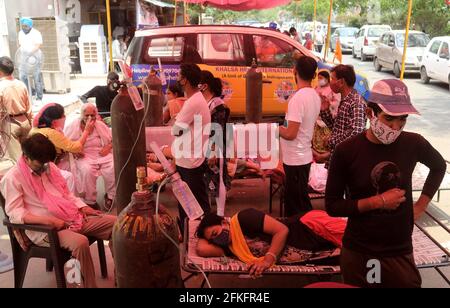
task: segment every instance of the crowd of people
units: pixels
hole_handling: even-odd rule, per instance
[[[174,144],[186,146],[186,134],[190,134],[187,148],[165,147],[164,154],[174,160],[177,171],[190,188],[205,214],[197,230],[198,241],[197,252],[202,256],[233,255],[249,265],[250,274],[257,277],[276,262],[286,244],[314,251],[339,246],[342,250],[340,263],[345,284],[364,287],[392,286],[420,287],[421,279],[413,260],[411,236],[414,222],[425,210],[443,178],[446,167],[443,157],[420,135],[403,131],[409,114],[419,114],[412,104],[406,85],[399,80],[382,80],[375,83],[367,103],[354,88],[356,78],[353,66],[339,65],[328,71],[318,69],[317,62],[312,57],[302,56],[297,59],[294,69],[297,91],[289,100],[284,123],[279,130],[286,216],[291,218],[284,223],[254,209],[241,210],[229,220],[223,218],[227,190],[235,173],[246,171],[264,177],[265,173],[251,160],[226,158],[227,137],[225,130],[231,111],[222,98],[222,81],[208,71],[203,71],[195,64],[181,63],[177,83],[167,88],[163,118],[175,137]],[[0,102],[7,110],[11,127],[11,137],[6,148],[6,155],[0,160],[0,190],[5,199],[5,210],[11,222],[49,225],[57,228],[62,247],[69,249],[80,262],[86,288],[96,286],[87,236],[110,240],[115,217],[101,211],[97,203],[97,177],[102,176],[105,183],[105,209],[109,210],[115,195],[115,186],[111,130],[102,118],[108,114],[117,91],[113,84],[120,79],[116,73],[108,74],[107,85],[96,87],[81,97],[84,103],[78,119],[66,125],[64,108],[56,103],[46,104],[33,118],[26,86],[13,78],[14,65],[10,58],[2,57],[0,61]],[[308,194],[311,165],[313,163],[324,163],[328,173],[325,195],[326,211],[313,210]],[[431,168],[420,198],[413,202],[411,183],[412,173],[418,161]],[[271,243],[269,250],[263,258],[255,258],[247,247],[245,237],[261,236]],[[367,261],[374,258],[380,261],[383,280],[380,285],[371,285],[366,279]],[[149,177],[154,181],[161,181],[163,169],[155,155],[148,154]],[[45,235],[30,232],[26,235],[37,245],[47,245]],[[217,214],[211,212],[210,195],[217,201]],[[179,222],[187,218],[184,209],[179,205]],[[217,131],[211,129],[211,124],[222,128],[222,135],[214,137]],[[206,144],[209,152],[196,153],[195,149],[203,149]],[[96,97],[96,106],[87,100]],[[313,87],[316,77],[319,85]],[[366,128],[368,118],[371,127]],[[201,124],[202,130],[194,129]],[[293,30],[290,35],[298,36]]]

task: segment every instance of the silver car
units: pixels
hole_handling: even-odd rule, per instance
[[[353,27],[340,27],[335,30],[331,37],[330,44],[330,48],[332,52],[334,52],[336,48],[338,38],[339,38],[341,45],[342,52],[350,52],[352,51],[355,40],[355,35],[358,31],[360,29]]]
[[[376,71],[380,71],[383,67],[393,71],[395,76],[399,78],[401,73],[401,69],[404,46],[405,30],[396,30],[394,31],[390,31],[383,34],[377,44],[374,60],[374,66]],[[420,73],[420,64],[426,47],[430,40],[429,36],[423,32],[415,31],[409,31],[408,44],[406,53],[405,72],[409,72]]]

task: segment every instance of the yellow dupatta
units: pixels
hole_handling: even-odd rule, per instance
[[[264,257],[256,257],[251,253],[241,229],[238,218],[238,214],[236,214],[231,218],[230,225],[230,229],[231,243],[229,246],[229,248],[235,256],[239,258],[244,263],[248,264],[252,263],[256,261],[260,261],[264,260]]]

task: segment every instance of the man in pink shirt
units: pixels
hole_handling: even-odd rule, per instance
[[[20,223],[54,226],[58,231],[60,246],[72,252],[72,256],[80,262],[81,268],[81,274],[85,287],[96,287],[94,266],[90,252],[88,236],[110,241],[113,226],[116,220],[116,216],[106,215],[89,207],[67,189],[67,185],[58,168],[52,162],[56,156],[56,150],[53,144],[43,134],[36,134],[26,139],[22,144],[23,155],[18,162],[2,179],[0,183],[1,192],[5,198],[5,207],[6,213],[12,223]],[[48,240],[45,233],[27,231],[26,234],[33,243],[40,246],[48,246]]]

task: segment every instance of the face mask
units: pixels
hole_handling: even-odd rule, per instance
[[[83,118],[83,122],[86,124],[89,120],[95,121],[96,120],[96,116],[92,115],[88,115],[90,116],[86,116]]]
[[[65,124],[65,117],[62,118],[57,120],[54,120],[53,123],[53,127],[55,130],[60,131],[62,132],[64,128]]]
[[[22,27],[22,31],[26,34],[28,34],[30,32],[32,28],[28,27]]]
[[[221,247],[224,248],[228,247],[229,243],[229,241],[230,233],[228,229],[223,229],[221,233],[214,238],[210,240],[211,243]]]
[[[327,80],[323,79],[320,79],[319,82],[318,81],[320,87],[324,87],[328,85],[328,84]]]
[[[48,164],[45,164],[43,165],[38,169],[37,170],[33,170],[34,173],[38,175],[40,175],[47,171],[48,169]]]
[[[371,129],[376,138],[381,142],[386,145],[393,144],[400,135],[403,130],[404,126],[399,130],[395,130],[391,128],[387,125],[383,123],[374,115],[371,116],[370,123]]]
[[[184,92],[185,88],[185,84],[182,84],[181,80],[183,80],[181,79],[179,80],[177,80],[177,84],[179,88],[181,88]]]
[[[204,92],[207,88],[207,85],[205,84],[200,84],[199,83],[198,88],[200,91],[200,92]]]
[[[340,85],[340,81],[332,83],[330,83],[330,86],[333,92],[336,93],[340,93],[340,89],[341,89]]]

